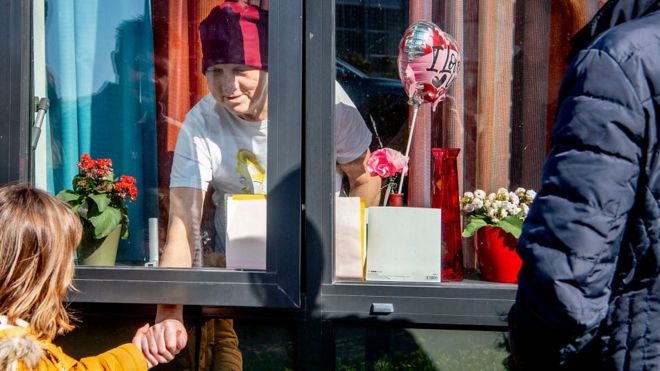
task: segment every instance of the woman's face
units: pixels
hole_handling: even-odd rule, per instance
[[[237,64],[217,64],[208,68],[205,74],[210,92],[217,102],[238,116],[249,121],[260,121],[267,118],[267,90],[268,73],[259,69],[250,66]]]

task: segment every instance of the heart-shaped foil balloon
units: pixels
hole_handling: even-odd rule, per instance
[[[447,90],[458,73],[461,61],[461,51],[453,37],[443,31],[436,25],[428,21],[420,20],[410,25],[404,33],[399,45],[398,67],[400,77],[411,105],[419,105],[423,103],[432,103],[434,111],[439,102],[445,99]]]

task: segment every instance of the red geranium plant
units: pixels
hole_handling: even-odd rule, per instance
[[[135,201],[138,193],[134,177],[123,175],[117,178],[112,167],[112,159],[93,159],[87,154],[83,154],[78,164],[79,172],[72,180],[73,190],[62,190],[57,197],[70,205],[79,216],[83,226],[83,238],[78,253],[79,258],[85,258],[94,252],[108,235],[119,226],[121,226],[121,239],[128,239],[128,209],[125,201]]]

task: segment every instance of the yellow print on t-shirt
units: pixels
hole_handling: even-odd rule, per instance
[[[240,182],[242,186],[242,191],[245,193],[265,194],[264,183],[266,170],[260,163],[256,155],[248,149],[243,148],[238,151],[236,157],[237,163],[236,168],[236,172],[241,175]]]

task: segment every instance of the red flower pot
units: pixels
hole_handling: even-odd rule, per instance
[[[477,244],[476,253],[478,258],[483,279],[494,282],[511,283],[516,283],[518,274],[522,264],[522,262],[516,250],[517,239],[512,235],[499,228],[487,226],[477,230]]]
[[[388,199],[388,206],[398,207],[403,206],[404,194],[402,193],[390,193]]]

